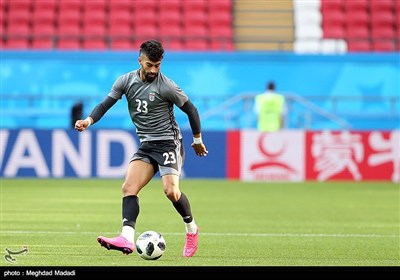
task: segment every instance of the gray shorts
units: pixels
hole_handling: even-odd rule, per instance
[[[131,161],[136,160],[140,160],[144,161],[153,165],[154,169],[154,173],[160,172],[160,176],[170,174],[174,174],[180,176],[184,161],[185,157],[185,153],[182,139],[178,140],[169,140],[151,141],[147,141],[141,142],[138,151],[132,156]]]

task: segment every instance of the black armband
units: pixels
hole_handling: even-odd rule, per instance
[[[105,113],[119,100],[117,99],[115,99],[109,96],[107,96],[102,102],[97,105],[96,106],[92,111],[89,116],[90,117],[93,119],[93,124],[102,118]]]
[[[192,131],[193,134],[197,134],[201,132],[201,126],[200,119],[197,108],[196,108],[190,100],[188,100],[180,109],[188,115],[189,122],[191,127]]]

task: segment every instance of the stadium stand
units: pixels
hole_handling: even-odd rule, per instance
[[[294,51],[298,53],[320,53],[325,54],[352,52],[400,52],[400,0],[290,0],[268,1],[228,0],[169,0],[163,1],[149,0],[143,1],[83,0],[0,0],[1,34],[0,49],[16,50],[137,50],[141,41],[152,38],[161,39],[168,50],[185,51]]]
[[[137,46],[137,42],[147,38],[155,38],[165,41],[166,48],[178,50],[234,50],[232,0],[221,0],[215,1],[207,0],[191,1],[175,0],[161,1],[149,0],[145,1],[77,0],[60,1],[56,0],[1,0],[1,18],[2,34],[1,47],[5,49],[66,49],[70,48],[76,50],[83,49],[87,50],[94,49],[128,50]]]

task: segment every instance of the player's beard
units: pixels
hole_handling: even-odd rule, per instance
[[[154,81],[158,74],[159,73],[154,73],[152,77],[152,73],[150,72],[146,72],[142,67],[141,72],[142,70],[142,74],[144,74],[145,80],[150,83]]]

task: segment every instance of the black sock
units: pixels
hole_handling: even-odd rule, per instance
[[[139,199],[137,196],[133,195],[129,195],[124,197],[123,196],[122,209],[123,227],[127,225],[132,227],[135,228],[136,221],[139,214]]]
[[[180,199],[176,202],[173,203],[173,205],[178,212],[182,217],[184,222],[186,223],[190,223],[193,219],[192,215],[191,210],[190,204],[185,194],[183,193],[181,193],[181,195]]]

